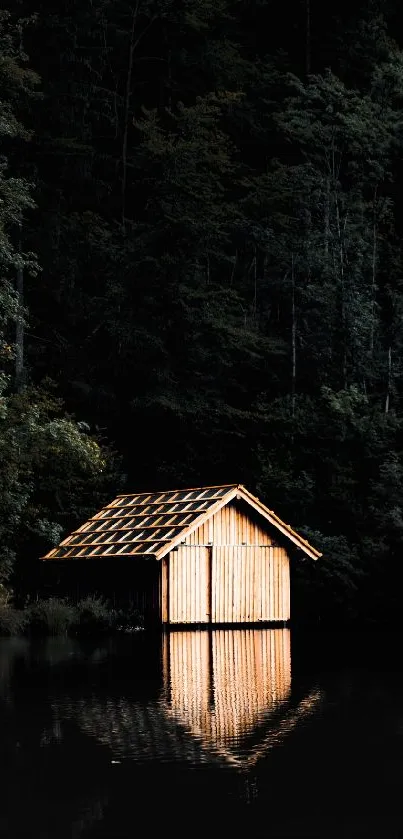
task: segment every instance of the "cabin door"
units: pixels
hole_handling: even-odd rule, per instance
[[[179,623],[208,623],[210,619],[210,564],[211,548],[203,546],[188,546],[182,545],[170,553],[168,564],[168,589],[167,596],[169,607],[168,623]]]

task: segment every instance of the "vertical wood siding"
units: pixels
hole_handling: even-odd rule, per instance
[[[290,580],[289,559],[285,550],[277,547],[227,546],[209,548],[201,546],[181,546],[162,561],[161,574],[161,609],[162,621],[175,624],[208,623],[255,623],[273,621],[288,621],[290,617]]]
[[[236,502],[232,502],[223,508],[202,525],[187,538],[187,544],[202,545],[212,544],[219,545],[240,545],[244,544],[255,545],[272,545],[273,539],[270,534],[258,522],[253,520]]]
[[[169,619],[169,555],[162,559],[161,563],[160,582],[160,605],[161,619],[163,623],[167,623]]]
[[[290,578],[289,559],[285,548],[275,546],[271,533],[243,511],[241,506],[234,502],[225,507],[188,537],[185,544],[180,546],[162,561],[161,576],[161,618],[163,623],[181,624],[204,623],[220,624],[231,623],[254,623],[274,621],[288,621],[290,617]]]
[[[268,714],[277,710],[290,696],[291,682],[290,631],[283,629],[266,630],[262,629],[215,630],[211,633],[192,631],[170,633],[164,637],[164,675],[165,693],[172,715],[193,734],[200,738],[204,746],[225,753],[230,760],[239,750],[245,756],[245,746],[241,747],[242,741],[255,726],[267,719]]]
[[[212,561],[212,584],[214,593],[212,607],[212,623],[236,623],[270,621],[287,621],[290,617],[290,595],[289,560],[284,548],[270,547],[225,546],[213,548]]]
[[[177,550],[171,552],[168,561],[169,572],[168,577],[168,591],[165,590],[165,596],[169,601],[169,623],[204,623],[209,622],[209,548],[205,547],[180,546]],[[165,612],[163,605],[163,617]]]

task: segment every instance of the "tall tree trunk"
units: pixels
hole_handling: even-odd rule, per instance
[[[338,242],[339,269],[341,304],[341,317],[342,333],[341,337],[342,343],[342,386],[346,389],[347,383],[347,320],[346,291],[345,282],[344,232],[341,228],[341,224],[340,209],[338,199],[336,194],[335,206],[336,210],[336,218]]]
[[[19,264],[16,270],[16,290],[18,303],[18,307],[16,323],[15,341],[16,345],[15,356],[15,387],[17,391],[21,390],[24,384],[25,376],[24,353],[24,305],[24,272],[22,264]],[[22,242],[21,237],[21,224],[19,228],[18,247],[19,254],[21,259]]]
[[[18,310],[16,324],[16,341],[15,364],[15,386],[17,391],[21,390],[24,384],[25,375],[24,358],[24,322],[23,318],[24,296],[24,275],[22,266],[17,268],[16,287],[18,302]]]
[[[330,179],[328,176],[326,179],[325,208],[324,219],[324,250],[325,266],[327,272],[329,268],[329,260],[330,238]]]
[[[311,9],[310,0],[305,0],[305,33],[306,37],[305,50],[305,68],[307,77],[311,71]]]
[[[122,175],[121,198],[121,206],[122,228],[125,232],[126,218],[126,201],[127,179],[127,160],[128,130],[131,92],[133,69],[133,64],[135,44],[135,40],[134,36],[140,0],[137,0],[132,16],[132,24],[131,29],[127,70],[126,85],[124,108],[124,118],[122,148]]]
[[[253,263],[254,277],[254,291],[253,308],[254,318],[256,323],[257,311],[257,248],[255,243],[254,248],[254,259]]]
[[[388,414],[390,406],[390,398],[392,378],[392,349],[389,345],[388,352],[388,359],[387,382],[387,388],[385,402],[385,414]]]
[[[124,105],[124,119],[122,145],[122,175],[121,198],[121,221],[123,232],[125,232],[126,222],[126,204],[127,182],[127,163],[128,133],[132,80],[133,75],[134,55],[139,43],[158,17],[157,14],[153,15],[138,36],[135,39],[135,31],[140,9],[140,0],[137,0],[136,4],[132,12],[132,19],[128,59]]]
[[[210,285],[210,259],[208,254],[207,253],[206,260],[206,284],[209,285]]]
[[[297,329],[296,303],[295,290],[295,269],[294,254],[292,254],[291,272],[292,302],[292,319],[291,338],[292,360],[291,394],[292,417],[294,418],[295,414],[296,392],[297,357],[296,347]]]
[[[230,282],[230,286],[232,287],[234,280],[236,270],[237,266],[238,256],[238,250],[236,247],[233,262],[233,266],[231,272]]]
[[[370,336],[370,353],[372,359],[374,350],[375,322],[375,308],[376,286],[377,249],[377,185],[374,190],[373,205],[373,218],[372,241],[372,270],[371,293],[371,313]]]

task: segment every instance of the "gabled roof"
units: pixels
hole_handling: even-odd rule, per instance
[[[191,533],[234,498],[243,500],[266,520],[313,559],[317,559],[321,554],[241,485],[229,485],[152,493],[144,493],[119,496],[49,552],[43,559],[72,559],[97,557],[150,556],[160,559],[180,543]]]

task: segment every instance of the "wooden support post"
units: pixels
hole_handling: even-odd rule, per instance
[[[170,614],[169,591],[169,554],[161,560],[160,585],[161,596],[160,597],[160,616],[162,624],[165,625],[169,623]]]
[[[213,548],[208,546],[207,575],[207,622],[210,624],[212,621],[212,558]]]

